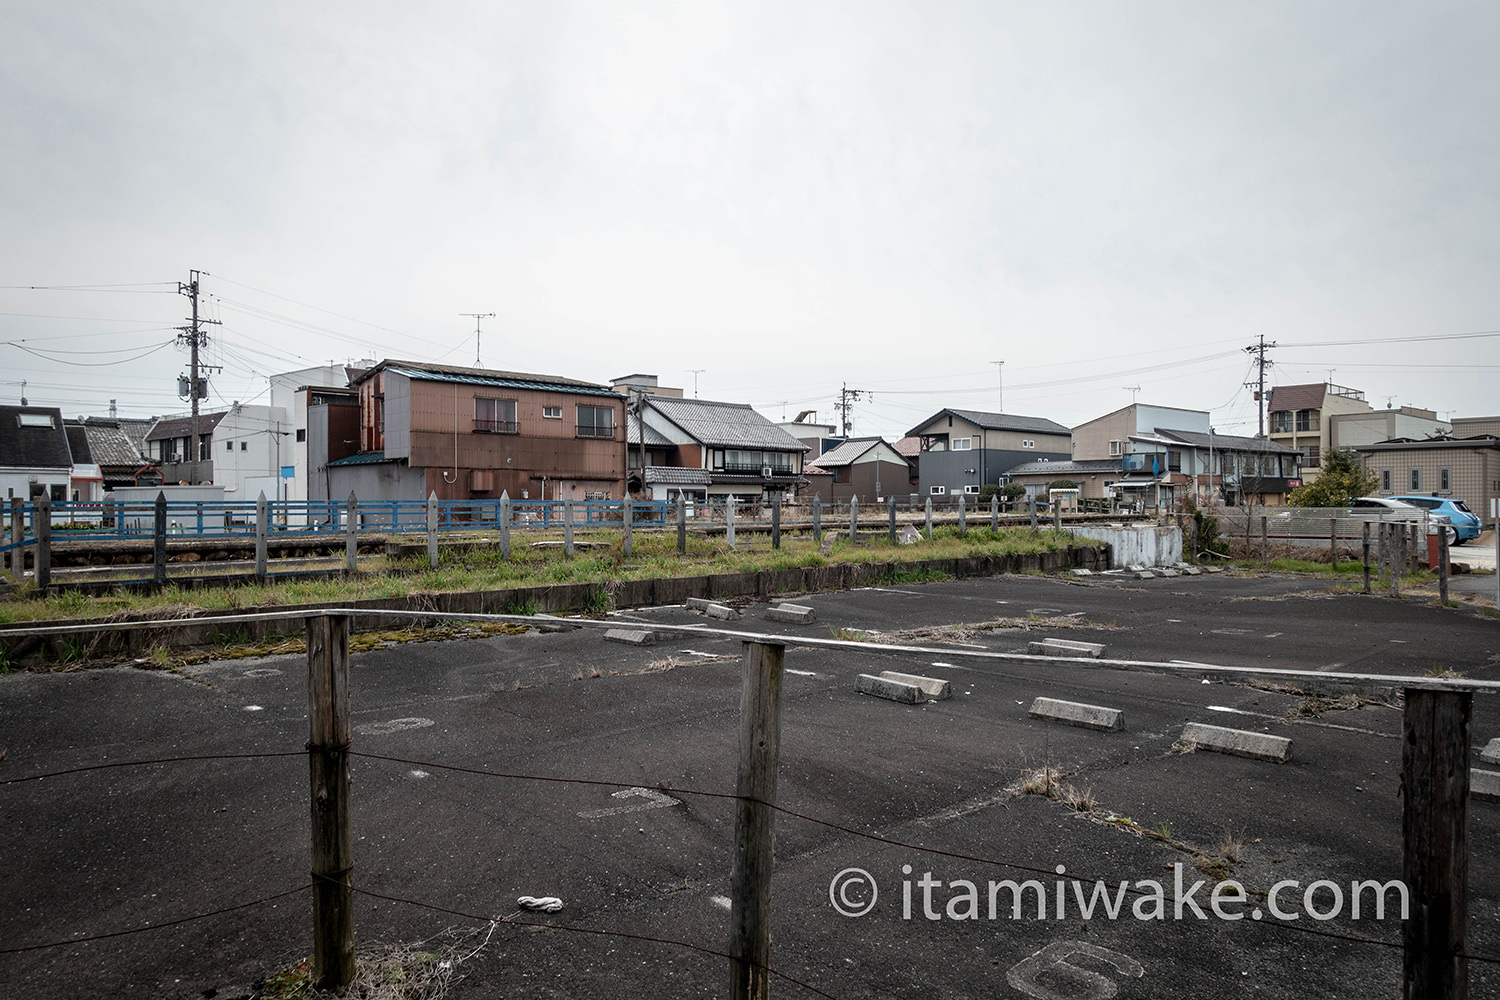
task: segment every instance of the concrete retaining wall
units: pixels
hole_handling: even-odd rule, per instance
[[[837,565],[745,573],[593,583],[566,584],[489,591],[416,594],[373,600],[237,609],[232,614],[272,611],[294,612],[338,607],[379,610],[504,614],[529,604],[546,614],[596,607],[602,589],[616,608],[685,604],[689,598],[768,598],[774,595],[834,590],[870,585],[901,575],[935,570],[956,578],[993,576],[1021,572],[1058,572],[1078,568],[1109,569],[1109,550],[1098,546],[1073,546],[1053,552],[940,560]],[[122,630],[62,638],[8,637],[0,627],[0,653],[13,665],[26,666],[75,658],[81,650],[87,658],[137,657],[159,645],[179,649],[303,636],[306,627],[300,619],[216,625],[213,613],[202,613],[191,624],[144,630]],[[390,618],[355,615],[350,627],[356,632],[398,628],[403,624]],[[46,622],[16,622],[12,628],[44,628],[50,625],[79,624],[78,620]]]
[[[1070,529],[1074,535],[1107,544],[1111,549],[1113,566],[1119,567],[1136,565],[1155,566],[1171,566],[1183,560],[1183,541],[1181,531],[1175,526],[1142,525],[1100,526],[1079,526]]]

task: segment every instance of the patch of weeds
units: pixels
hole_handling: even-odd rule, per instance
[[[174,665],[170,647],[164,644],[159,644],[152,647],[147,656],[152,665],[160,669],[171,669]]]
[[[870,633],[864,630],[840,627],[832,629],[831,634],[832,638],[846,641],[867,642],[871,641],[871,637]]]
[[[1158,823],[1154,831],[1156,837],[1164,841],[1170,841],[1174,839],[1174,832],[1170,822],[1163,821]]]
[[[1029,772],[1023,776],[1018,787],[1021,794],[1030,795],[1037,795],[1049,798],[1054,798],[1065,775],[1061,770],[1049,765]]]
[[[59,662],[65,664],[80,662],[86,658],[86,645],[83,636],[68,636],[62,640],[59,656]]]
[[[1426,676],[1441,679],[1458,679],[1463,677],[1463,673],[1449,669],[1437,664],[1433,664],[1426,672]]]
[[[611,595],[607,589],[601,587],[593,591],[585,602],[583,608],[584,613],[595,614],[606,614],[613,610],[613,601]]]
[[[1079,790],[1069,783],[1061,787],[1057,794],[1058,799],[1076,812],[1090,812],[1094,809],[1096,802],[1091,789]]]
[[[1315,717],[1329,711],[1346,711],[1360,708],[1364,702],[1357,696],[1349,694],[1333,698],[1328,698],[1316,695],[1305,699],[1298,705],[1295,714],[1301,717]]]
[[[540,604],[533,598],[529,597],[524,600],[513,602],[506,607],[505,614],[520,616],[534,616],[540,612]]]
[[[435,1000],[445,997],[464,975],[463,965],[484,950],[500,921],[496,920],[483,927],[464,933],[449,929],[432,940],[411,945],[386,945],[364,950],[355,956],[355,980],[341,991],[317,990],[313,981],[310,958],[278,971],[255,984],[255,996],[263,1000]],[[482,935],[477,944],[472,940]]]

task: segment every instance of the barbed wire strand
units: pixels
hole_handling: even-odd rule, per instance
[[[248,902],[208,912],[139,927],[34,945],[0,948],[0,954],[12,954],[72,945],[147,932],[201,920],[260,905],[304,891],[312,886],[310,882],[286,891]]]
[[[421,901],[376,892],[355,886],[353,892],[383,900],[415,906],[454,916],[494,923],[502,922],[509,926],[523,926],[618,938],[642,942],[675,946],[717,958],[733,960],[732,955],[708,947],[681,941],[625,932],[481,915]],[[839,1000],[839,998],[803,981],[770,967],[749,963],[772,975],[829,1000]]]
[[[0,780],[0,786],[107,769],[196,761],[249,759],[307,756],[308,750],[279,752],[260,753],[200,755],[138,760],[120,761],[85,766],[57,771]]]

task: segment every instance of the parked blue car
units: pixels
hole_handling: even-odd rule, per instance
[[[1457,545],[1478,537],[1482,529],[1482,520],[1466,506],[1463,501],[1448,497],[1441,497],[1417,495],[1403,495],[1390,497],[1436,513],[1447,515],[1451,523],[1449,539],[1450,544]]]

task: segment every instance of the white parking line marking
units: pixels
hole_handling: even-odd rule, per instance
[[[368,723],[355,727],[355,733],[362,735],[388,735],[401,731],[429,727],[435,724],[433,719],[414,717],[407,717],[380,722]]]
[[[613,798],[620,799],[639,797],[646,799],[644,803],[626,805],[598,810],[582,811],[577,813],[578,817],[592,819],[671,807],[681,805],[679,801],[652,789],[641,787],[633,787],[612,793]]]

